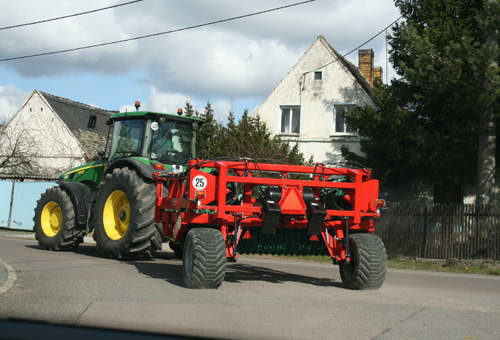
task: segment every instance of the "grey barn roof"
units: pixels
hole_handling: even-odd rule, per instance
[[[108,129],[106,122],[109,118],[112,112],[117,112],[102,109],[68,99],[60,97],[38,90],[38,91],[46,100],[80,142],[86,157],[88,161],[97,156],[98,151],[104,151]],[[88,128],[90,116],[96,116],[95,128]]]

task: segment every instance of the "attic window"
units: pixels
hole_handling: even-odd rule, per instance
[[[88,124],[88,128],[90,129],[94,129],[96,125],[96,115],[91,115],[89,118]]]
[[[322,80],[322,71],[315,71],[314,74],[314,80]]]

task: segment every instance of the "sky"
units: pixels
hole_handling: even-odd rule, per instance
[[[223,123],[231,109],[238,118],[246,108],[251,112],[259,106],[320,34],[338,51],[343,54],[362,43],[392,22],[400,15],[392,0],[319,0],[303,5],[243,19],[120,44],[54,55],[0,62],[0,121],[10,118],[35,89],[110,110],[134,110],[133,103],[138,99],[142,104],[142,109],[164,112],[175,112],[189,100],[200,112],[208,101],[213,105],[217,119]],[[291,4],[299,0],[206,0],[145,0],[133,4],[90,14],[51,22],[0,31],[0,59],[27,55],[128,38],[185,27]],[[46,1],[17,0],[3,2],[0,17],[1,27],[19,24],[86,11],[122,3],[128,0],[71,0],[51,0],[48,7]],[[383,67],[385,81],[386,49],[385,37],[384,33],[363,47],[373,49],[375,53],[375,64]],[[346,58],[357,66],[357,52]],[[395,75],[389,63],[388,80]]]

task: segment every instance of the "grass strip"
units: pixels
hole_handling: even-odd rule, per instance
[[[500,265],[492,261],[480,261],[476,260],[472,261],[462,260],[445,260],[423,259],[415,259],[404,257],[392,257],[388,259],[388,267],[396,269],[416,270],[442,272],[463,273],[493,275],[500,275]],[[331,257],[326,256],[313,256],[295,256],[273,255],[242,255],[242,257],[257,258],[262,258],[280,260],[301,261],[321,263],[332,263]]]

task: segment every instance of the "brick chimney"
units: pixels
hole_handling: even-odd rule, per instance
[[[374,74],[374,53],[372,49],[360,49],[358,53],[359,53],[359,57],[358,68],[359,71],[364,77],[370,85],[371,86],[373,86]]]
[[[374,82],[378,81],[378,82],[382,83],[383,71],[381,66],[378,66],[374,67],[374,75],[373,73]]]

